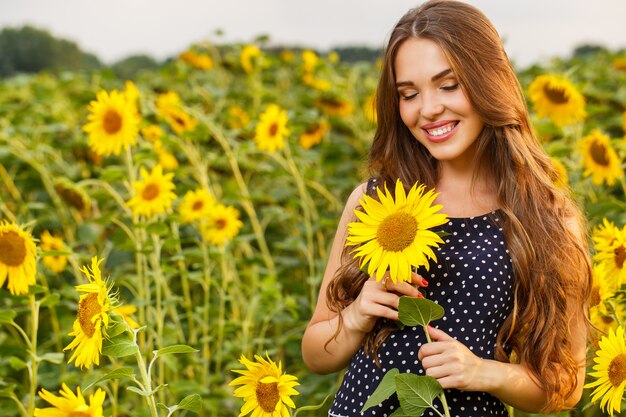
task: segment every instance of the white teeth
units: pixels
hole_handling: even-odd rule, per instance
[[[440,136],[451,131],[452,130],[454,126],[453,124],[450,124],[446,126],[445,127],[431,130],[427,130],[430,136]]]

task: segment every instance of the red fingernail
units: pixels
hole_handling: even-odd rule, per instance
[[[418,293],[417,297],[420,298],[424,298],[424,297],[421,292],[418,291]]]
[[[422,283],[424,287],[428,286],[428,281],[426,279],[422,278]]]

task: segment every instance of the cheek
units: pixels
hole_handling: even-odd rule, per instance
[[[404,123],[408,128],[412,130],[417,124],[417,117],[418,119],[417,113],[411,104],[406,102],[400,101],[399,106],[400,117]]]

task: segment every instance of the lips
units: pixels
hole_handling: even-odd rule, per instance
[[[421,126],[426,135],[427,139],[434,142],[440,142],[445,140],[450,137],[460,121],[441,121]]]

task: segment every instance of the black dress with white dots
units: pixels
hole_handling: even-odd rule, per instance
[[[439,229],[449,233],[444,238],[445,243],[435,250],[437,262],[431,262],[428,272],[424,267],[418,271],[430,284],[422,290],[426,297],[442,306],[445,310],[444,317],[431,323],[464,344],[477,356],[488,359],[494,359],[497,332],[512,309],[513,273],[511,261],[499,221],[503,214],[497,210],[484,216],[465,218],[450,218],[448,223]],[[401,373],[408,372],[425,375],[417,356],[420,346],[426,342],[423,327],[405,327],[392,333],[378,350],[380,369],[362,347],[353,358],[347,370],[328,416],[389,416],[400,406],[395,394],[380,404],[367,410],[362,415],[361,410],[368,397],[372,394],[388,370],[396,367]],[[445,393],[451,417],[475,417],[508,415],[505,406],[496,398],[484,392],[465,392],[450,388]],[[437,416],[429,408],[423,416]],[[441,411],[441,404],[437,398],[434,403]]]

